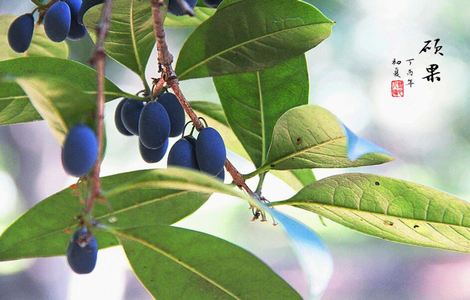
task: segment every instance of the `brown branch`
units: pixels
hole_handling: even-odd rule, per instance
[[[176,74],[172,67],[173,57],[169,50],[167,45],[163,23],[163,16],[161,11],[161,7],[164,6],[164,0],[150,0],[152,7],[152,12],[154,23],[154,32],[157,44],[158,58],[158,63],[162,72],[162,80],[158,81],[152,92],[153,99],[156,97],[163,87],[161,81],[165,81],[168,87],[172,89],[175,95],[193,123],[196,129],[199,131],[204,127],[197,115],[192,109],[185,97],[179,86],[179,82]],[[235,184],[246,191],[251,196],[255,196],[255,194],[247,185],[242,175],[227,158],[225,162],[225,167],[232,177]]]
[[[85,212],[87,214],[91,212],[97,198],[101,197],[101,190],[100,171],[103,152],[104,124],[105,82],[105,60],[104,43],[108,32],[112,9],[112,0],[105,0],[105,1],[101,14],[101,18],[96,28],[96,34],[97,38],[95,47],[91,62],[95,67],[97,74],[97,104],[95,122],[96,120],[96,128],[98,143],[98,157],[93,168],[91,179],[91,190],[86,201]]]

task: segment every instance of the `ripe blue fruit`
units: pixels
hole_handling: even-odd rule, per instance
[[[73,127],[69,132],[65,140],[62,151],[62,163],[65,170],[69,174],[77,177],[81,177],[89,173],[95,162],[98,156],[98,142],[94,131],[86,125],[80,124]]]
[[[226,180],[225,179],[225,171],[223,168],[216,177],[222,181]]]
[[[168,147],[169,141],[167,138],[163,145],[159,148],[155,149],[151,149],[147,148],[140,142],[139,143],[139,147],[140,153],[143,159],[148,163],[155,163],[160,161],[164,156],[166,152]]]
[[[55,3],[46,11],[44,19],[44,28],[47,35],[52,41],[56,42],[60,42],[66,39],[70,29],[71,19],[71,13],[70,8],[66,2],[59,1]]]
[[[170,120],[167,112],[163,106],[158,102],[149,102],[143,109],[139,121],[139,135],[141,143],[147,148],[152,149],[160,148],[163,144],[168,138],[170,133]]]
[[[79,274],[87,274],[93,271],[96,264],[98,247],[97,242],[94,236],[89,233],[86,227],[84,227],[77,230],[74,234],[68,246],[67,253],[67,260],[69,265],[73,271]]]
[[[83,0],[82,4],[79,11],[77,18],[78,23],[83,25],[83,17],[88,10],[92,7],[97,5],[100,4],[104,3],[104,0]]]
[[[139,121],[141,113],[144,107],[144,103],[140,101],[131,99],[125,99],[122,108],[121,113],[121,117],[123,124],[128,131],[135,135],[139,135]]]
[[[67,38],[72,40],[76,40],[81,38],[86,34],[86,30],[85,26],[84,26],[78,22],[78,15],[82,4],[82,0],[65,0],[65,2],[69,5],[71,13],[71,21],[69,33],[68,32]]]
[[[178,3],[178,1],[174,0],[169,0],[168,9],[169,12],[175,15],[180,16],[184,15],[184,11],[183,10]],[[192,8],[194,8],[196,5],[198,0],[183,0]]]
[[[174,166],[188,168],[198,170],[198,167],[195,150],[195,146],[187,138],[182,138],[175,143],[171,149],[168,156],[168,166]]]
[[[197,160],[200,170],[210,174],[216,177],[222,169],[224,165],[226,158],[226,150],[223,139],[217,131],[210,127],[208,127],[201,130],[198,136],[196,143],[196,154]]]
[[[175,137],[181,134],[183,131],[185,123],[185,113],[180,103],[175,95],[171,93],[165,93],[158,98],[158,102],[165,108],[168,114],[170,121],[171,126],[170,135],[171,137]]]
[[[223,1],[221,0],[204,0],[205,5],[213,8],[219,7],[217,6]]]
[[[121,100],[116,108],[115,113],[114,119],[115,121],[115,125],[119,132],[124,135],[128,136],[132,136],[133,134],[126,129],[123,123],[121,115],[122,111],[122,108],[127,99],[122,99],[124,100]]]
[[[8,40],[11,48],[15,51],[19,53],[25,52],[29,47],[31,43],[32,38],[34,29],[34,19],[32,14],[25,14],[20,16],[13,21],[9,28],[8,33]]]

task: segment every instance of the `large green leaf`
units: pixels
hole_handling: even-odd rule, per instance
[[[318,181],[306,187],[289,200],[276,203],[275,205],[291,205],[311,211],[351,228],[371,235],[390,240],[409,244],[446,249],[470,253],[470,204],[446,193],[432,189],[428,187],[405,181],[376,175],[362,174],[342,174]]]
[[[110,24],[110,28],[105,43],[105,48],[106,54],[138,74],[142,81],[145,87],[147,87],[147,82],[145,76],[145,69],[150,55],[155,44],[155,39],[153,33],[153,22],[151,8],[149,1],[135,0],[113,0],[113,8]],[[94,30],[100,19],[102,5],[98,5],[90,9],[84,17],[84,21],[92,37],[95,36]]]
[[[96,204],[94,211],[95,219],[104,224],[110,224],[117,228],[128,228],[137,226],[159,224],[171,224],[183,218],[198,209],[212,193],[222,193],[247,199],[244,194],[202,173],[181,169],[170,168],[168,169],[136,171],[102,178],[102,187],[107,204]],[[60,255],[64,254],[70,235],[77,222],[74,217],[81,213],[83,205],[70,187],[37,204],[11,225],[0,237],[0,261],[31,257]],[[99,244],[102,248],[118,244],[111,235],[98,231],[97,236]]]
[[[65,60],[68,56],[68,47],[65,42],[57,43],[50,40],[46,35],[43,26],[35,26],[33,38],[29,49],[23,53],[17,53],[10,48],[8,41],[8,30],[10,25],[17,16],[5,15],[0,15],[0,61],[21,57],[29,57],[42,56],[64,58]]]
[[[167,226],[147,226],[114,232],[120,240],[134,271],[147,289],[156,299],[301,299],[298,293],[268,267],[252,254],[224,240],[199,232]]]
[[[8,124],[31,121],[40,119],[36,110],[48,121],[55,136],[61,142],[69,126],[79,122],[91,122],[96,104],[96,74],[95,70],[78,62],[56,58],[40,57],[24,57],[0,62],[0,124]],[[122,91],[111,81],[106,80],[105,87],[105,95],[107,101],[124,96],[135,97]]]
[[[290,169],[319,168],[327,168],[350,167],[380,164],[390,161],[392,158],[388,155],[381,153],[369,153],[354,161],[348,160],[347,149],[347,140],[343,126],[334,115],[327,110],[318,106],[312,105],[304,105],[292,109],[286,112],[277,122],[274,129],[272,142],[269,150],[267,159],[265,163],[257,172],[258,173],[271,169],[277,169],[281,170]]]
[[[295,0],[272,1],[268,0],[243,0],[222,9],[218,9],[214,15],[196,29],[186,41],[180,53],[176,67],[176,71],[180,79],[195,78],[235,73],[258,71],[299,55],[316,46],[330,35],[333,23],[319,11],[307,3]]]
[[[198,115],[204,118],[210,126],[218,130],[223,137],[225,144],[230,150],[244,158],[249,160],[250,158],[248,154],[240,142],[231,129],[226,118],[221,105],[215,103],[203,101],[192,101],[191,104],[192,108],[196,111]],[[312,171],[307,169],[303,170],[281,171],[271,170],[274,175],[282,180],[294,189],[299,190],[309,183],[313,182],[315,178]]]
[[[171,14],[167,14],[165,20],[165,26],[176,28],[190,27],[194,27],[198,26],[209,18],[213,15],[215,11],[213,8],[203,7],[195,7],[194,11],[196,15],[192,17],[187,15],[183,16],[178,16]]]
[[[32,121],[41,119],[41,117],[34,107],[30,102],[28,96],[24,92],[22,88],[15,82],[2,81],[0,77],[0,124],[5,125]],[[1,62],[0,64],[0,70],[1,68]]]
[[[309,90],[308,73],[305,56],[301,55],[273,67],[257,72],[226,75],[213,78],[216,88],[228,122],[256,166],[259,167],[265,163],[275,124],[278,119],[289,109],[308,103]]]

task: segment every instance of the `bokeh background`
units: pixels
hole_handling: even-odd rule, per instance
[[[469,2],[462,0],[407,1],[363,0],[309,0],[336,23],[331,37],[307,54],[310,78],[310,103],[319,104],[333,112],[354,131],[391,151],[397,159],[389,164],[352,170],[336,169],[314,170],[317,178],[352,171],[370,172],[410,180],[444,190],[465,199],[470,199],[470,123],[469,79],[470,71],[470,10],[465,9]],[[470,299],[470,256],[446,251],[401,245],[366,236],[328,221],[323,226],[315,215],[291,208],[284,210],[312,227],[326,243],[334,258],[334,273],[323,299]],[[100,252],[96,271],[87,276],[77,276],[70,271],[64,257],[34,259],[0,263],[0,299],[151,299],[129,268],[122,250],[118,247]],[[0,232],[29,207],[73,182],[63,171],[60,159],[60,146],[53,138],[44,122],[0,127]],[[293,284],[302,289],[298,266],[286,241],[276,228],[267,223],[252,223],[245,203],[216,196],[193,215],[177,224],[223,237],[252,251]],[[137,139],[120,136],[112,123],[115,101],[106,106],[108,145],[103,170],[105,175],[138,169],[164,167],[164,163],[147,165],[139,157]],[[393,78],[393,58],[403,61],[400,67],[401,76],[406,78],[405,59],[414,58],[413,67],[415,85],[411,88],[405,87],[405,98],[392,98],[389,83]],[[219,101],[210,79],[183,81],[183,89],[190,100]],[[107,67],[108,76],[128,92],[139,91],[138,78],[110,60]],[[291,189],[270,176],[265,185],[265,195],[272,200],[279,200],[294,194]],[[32,4],[26,0],[0,0],[0,14],[18,15],[32,10]],[[72,58],[86,62],[90,55],[90,43],[89,39],[79,42],[70,42]],[[170,49],[176,53],[191,30],[169,29]],[[418,55],[426,40],[439,38],[444,56],[435,55],[431,52]],[[441,81],[432,83],[421,79],[426,73],[425,67],[432,63],[439,64]],[[235,155],[229,154],[242,171],[251,171],[253,166]],[[152,58],[147,69],[149,78],[155,75],[155,62]]]

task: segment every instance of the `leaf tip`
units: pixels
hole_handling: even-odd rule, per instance
[[[350,161],[355,161],[367,154],[375,153],[376,154],[384,154],[384,162],[387,162],[393,160],[393,157],[391,153],[383,148],[365,139],[358,136],[353,132],[345,125],[343,123],[343,126],[347,140],[347,156]]]

